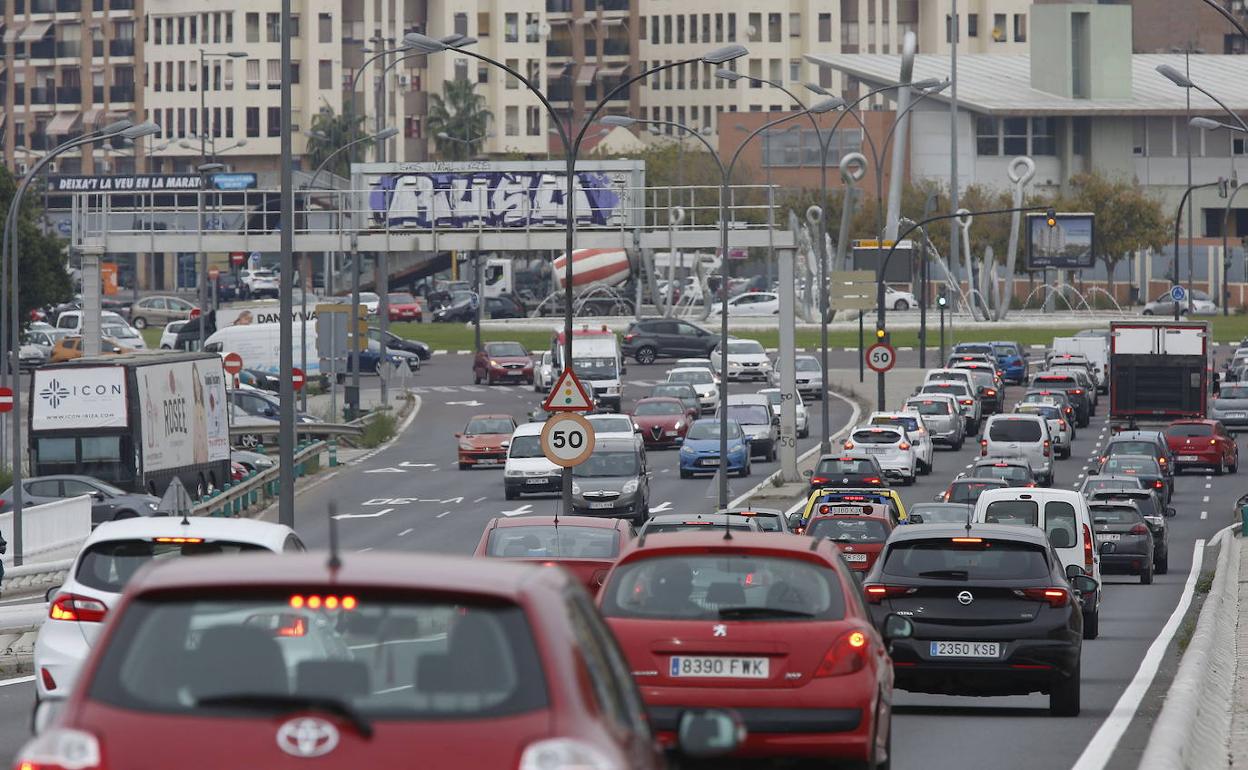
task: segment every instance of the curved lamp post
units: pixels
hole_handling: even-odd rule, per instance
[[[1235,183],[1233,188],[1229,192],[1228,199],[1225,205],[1222,227],[1223,255],[1224,266],[1229,267],[1230,261],[1229,236],[1229,220],[1234,200],[1240,190],[1247,185],[1240,185]],[[1191,127],[1206,130],[1213,130],[1224,129],[1248,134],[1248,128],[1243,127],[1243,121],[1231,113],[1241,125],[1232,125],[1204,117],[1193,117],[1189,123]],[[1224,269],[1222,281],[1222,303],[1224,315],[1229,315],[1229,292],[1228,277]],[[1234,155],[1232,152],[1232,177],[1235,178],[1234,161]]]

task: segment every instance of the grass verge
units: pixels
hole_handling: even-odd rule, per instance
[[[376,448],[390,439],[395,435],[397,425],[395,416],[389,411],[378,411],[373,414],[364,426],[363,433],[358,444],[363,448]]]

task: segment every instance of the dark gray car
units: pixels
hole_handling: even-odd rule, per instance
[[[596,441],[591,455],[583,462],[573,468],[572,513],[578,515],[629,518],[639,526],[649,517],[649,475],[644,451],[639,448],[635,440],[631,438],[607,438]]]
[[[127,492],[92,477],[77,475],[52,475],[23,479],[23,506],[38,505],[89,494],[92,498],[92,526],[112,520],[154,515],[161,499],[151,495]],[[0,494],[0,513],[11,510],[13,490],[11,486]]]

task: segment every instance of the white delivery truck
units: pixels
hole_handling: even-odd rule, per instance
[[[592,395],[601,407],[617,412],[621,409],[622,375],[624,371],[618,336],[605,325],[597,329],[584,325],[573,330],[572,345],[572,369],[587,390],[592,389]],[[552,336],[551,351],[556,381],[559,373],[566,368],[563,357],[564,337],[562,328],[557,328]]]
[[[1109,393],[1109,338],[1100,336],[1084,336],[1080,337],[1062,337],[1054,338],[1051,351],[1056,355],[1068,354],[1075,355],[1083,355],[1091,364],[1098,391],[1103,394]]]
[[[244,367],[274,374],[280,373],[280,343],[281,323],[251,323],[220,328],[205,340],[205,351],[219,354],[238,353],[242,358]],[[306,328],[306,344],[305,351],[306,363],[305,376],[309,381],[321,373],[317,342],[316,323],[307,323]],[[293,358],[295,366],[300,366],[301,359],[299,349],[303,324],[295,323],[293,329]]]

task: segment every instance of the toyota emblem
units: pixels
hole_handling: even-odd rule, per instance
[[[286,722],[277,730],[276,739],[279,748],[289,755],[304,758],[312,758],[322,756],[329,753],[339,744],[339,732],[332,724],[322,719],[313,717],[300,717]]]
[[[956,596],[959,603],[965,606],[973,603],[974,599],[972,592],[963,590]]]

